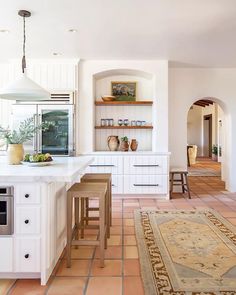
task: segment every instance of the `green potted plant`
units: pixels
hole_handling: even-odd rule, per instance
[[[212,147],[212,160],[217,161],[218,159],[218,146],[214,144]]]
[[[129,149],[129,144],[128,137],[126,136],[122,137],[121,136],[120,149],[122,151],[128,151]]]
[[[23,143],[33,138],[36,132],[41,129],[44,130],[47,128],[46,124],[44,123],[36,127],[34,123],[34,118],[32,117],[20,122],[19,126],[17,130],[14,130],[6,129],[1,126],[0,127],[0,139],[4,139],[6,141],[8,148],[7,147],[8,155],[8,163],[13,165],[17,165],[20,164],[23,159],[24,154]]]

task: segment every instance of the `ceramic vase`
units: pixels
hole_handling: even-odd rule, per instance
[[[120,142],[118,136],[112,136],[114,135],[110,136],[107,138],[107,142],[109,150],[112,151],[117,151],[119,147]]]
[[[23,145],[21,144],[10,144],[9,143],[7,152],[8,158],[8,164],[13,165],[19,165],[23,159],[24,153]]]
[[[130,147],[132,151],[136,151],[138,147],[138,141],[136,139],[132,139],[131,142]]]
[[[127,141],[121,141],[120,146],[120,150],[123,151],[128,151],[129,149],[129,142]]]

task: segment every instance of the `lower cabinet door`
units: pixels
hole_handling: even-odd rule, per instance
[[[166,175],[126,175],[128,176],[124,176],[124,193],[129,194],[167,194],[168,190],[168,176]]]
[[[121,175],[112,175],[112,193],[115,194],[123,194],[123,176]]]
[[[25,238],[16,238],[15,241],[15,272],[40,272],[40,238],[31,238],[33,239]]]
[[[12,272],[13,270],[13,238],[3,237],[1,237],[0,240],[0,251],[1,255],[0,262],[0,272]]]

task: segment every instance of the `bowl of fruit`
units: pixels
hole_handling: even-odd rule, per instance
[[[37,153],[33,154],[25,154],[24,158],[22,162],[23,165],[25,165],[33,167],[39,167],[51,165],[53,160],[51,155],[48,153],[45,154],[41,153]]]

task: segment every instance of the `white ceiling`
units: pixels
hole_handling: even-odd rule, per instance
[[[0,0],[0,29],[8,29],[10,34],[0,34],[0,60],[21,57],[22,43],[22,19],[17,13],[21,8],[32,11],[32,18],[26,19],[27,37],[27,57],[32,58],[73,58],[96,59],[167,59],[171,61],[172,66],[189,65],[197,66],[230,67],[236,66],[236,0],[83,0]],[[78,33],[67,33],[70,28],[78,29]],[[52,52],[59,52],[63,54],[59,57],[53,57]]]

